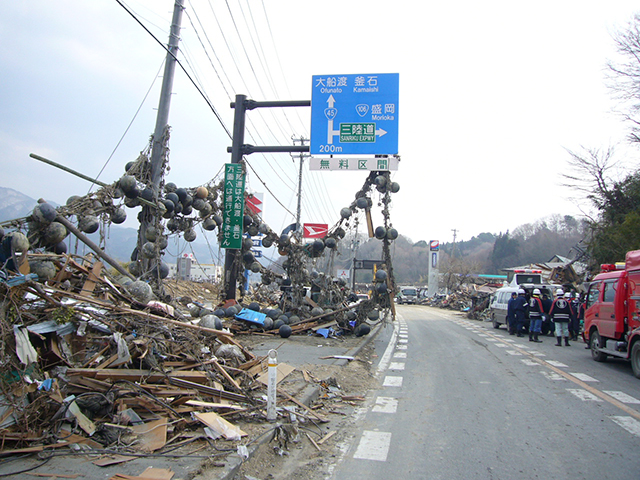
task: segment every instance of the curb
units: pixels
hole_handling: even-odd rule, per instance
[[[359,344],[347,351],[345,355],[348,356],[354,357],[362,351],[362,349],[375,339],[380,332],[383,327],[382,322],[379,322],[368,335],[362,337],[363,341]],[[333,364],[340,366],[344,366],[350,361],[345,359],[340,359]]]

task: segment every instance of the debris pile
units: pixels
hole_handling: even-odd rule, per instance
[[[467,313],[467,317],[471,319],[487,321],[490,317],[490,311],[489,309],[491,297],[500,286],[493,283],[486,283],[481,285],[471,284],[462,285],[457,291],[447,295],[438,295],[424,300],[420,303],[432,306],[459,311]]]
[[[202,426],[210,438],[240,439],[245,434],[225,420],[239,411],[261,419],[263,405],[261,375],[266,367],[263,358],[258,358],[237,342],[230,331],[202,325],[204,318],[197,322],[170,305],[153,300],[142,302],[148,293],[133,281],[122,287],[95,257],[47,254],[28,256],[29,260],[48,261],[54,266],[54,274],[47,283],[38,283],[36,274],[12,275],[0,281],[1,361],[0,433],[2,438],[2,454],[27,453],[78,443],[87,444],[94,448],[149,452],[194,436],[193,431]]]

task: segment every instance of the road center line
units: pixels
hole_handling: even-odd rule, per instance
[[[528,356],[533,360],[551,370],[570,381],[586,390],[610,404],[618,408],[635,419],[640,421],[640,412],[626,405],[620,401],[605,393],[555,366],[526,350],[516,343],[512,343],[511,347],[519,351],[523,354]],[[501,340],[497,335],[487,332],[488,335],[493,337],[497,340]]]

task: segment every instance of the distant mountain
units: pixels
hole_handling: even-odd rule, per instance
[[[38,202],[36,200],[10,188],[0,187],[0,222],[6,221],[27,216]]]

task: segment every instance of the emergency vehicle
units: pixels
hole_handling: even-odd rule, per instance
[[[601,265],[601,273],[597,275],[589,286],[586,300],[583,338],[590,348],[593,360],[600,362],[605,361],[608,356],[622,358],[630,360],[634,375],[640,379],[640,250],[627,252],[625,263]]]

